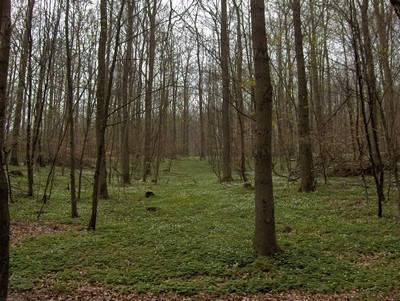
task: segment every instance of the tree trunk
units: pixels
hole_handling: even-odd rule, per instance
[[[71,48],[69,36],[69,22],[70,4],[70,0],[66,0],[65,25],[65,39],[66,47],[67,87],[67,109],[70,140],[70,182],[71,204],[71,218],[78,218],[77,201],[76,191],[75,170],[75,137],[74,112],[74,96],[72,68],[72,63]]]
[[[320,165],[324,176],[325,183],[327,183],[327,175],[325,165],[325,154],[326,152],[324,147],[325,137],[324,120],[323,99],[321,95],[321,89],[319,71],[319,67],[323,69],[323,66],[319,66],[319,62],[323,62],[323,60],[319,60],[318,47],[318,38],[316,21],[315,12],[316,5],[314,0],[309,1],[310,10],[311,26],[311,32],[309,38],[310,42],[311,86],[311,101],[313,105],[314,111],[315,120],[317,137],[317,141],[320,161]]]
[[[32,23],[33,11],[35,0],[30,0],[28,3],[26,21],[26,28],[24,34],[20,61],[17,92],[15,112],[13,123],[12,136],[12,141],[10,159],[10,163],[13,165],[19,165],[18,154],[18,149],[19,139],[21,127],[21,119],[22,109],[25,91],[26,80],[26,76],[27,64],[29,52],[29,42]]]
[[[399,129],[396,126],[398,119],[398,107],[396,104],[395,89],[394,89],[392,69],[390,67],[390,59],[388,51],[389,47],[389,43],[386,29],[389,25],[388,18],[384,8],[385,6],[380,0],[374,0],[374,5],[376,20],[378,27],[378,34],[380,46],[380,60],[383,68],[384,78],[384,91],[387,91],[384,96],[384,103],[379,106],[385,137],[387,145],[389,158],[389,162],[393,174],[397,192],[397,199],[399,218],[400,216],[400,177],[398,167],[398,136]]]
[[[123,79],[122,96],[123,116],[121,136],[121,152],[122,156],[121,163],[122,174],[121,177],[121,181],[123,185],[130,185],[130,172],[129,165],[130,167],[129,154],[129,113],[128,102],[129,80],[129,74],[131,70],[131,65],[133,44],[133,7],[132,3],[128,2],[128,7],[127,34],[126,38],[127,42],[126,48],[125,59],[123,69]]]
[[[272,170],[272,155],[271,151],[272,141],[272,101],[273,97],[266,37],[265,24],[265,13],[264,0],[251,0],[252,31],[252,35],[254,58],[254,67],[256,84],[255,88],[256,110],[256,145],[255,168],[255,226],[254,247],[259,256],[270,256],[280,251],[276,238],[273,193]]]
[[[204,88],[203,87],[203,59],[201,56],[201,51],[200,37],[200,33],[197,28],[196,24],[196,20],[195,19],[196,33],[197,51],[196,55],[197,59],[197,64],[199,76],[198,83],[198,90],[199,106],[199,110],[200,132],[200,160],[203,160],[205,157],[205,142],[204,129],[203,106],[204,102],[203,95]],[[196,19],[198,17],[196,14]]]
[[[183,83],[183,114],[182,135],[182,155],[187,157],[188,155],[189,157],[189,96],[190,98],[189,91],[189,86],[190,84],[188,80],[190,63],[190,52],[188,52],[187,62],[186,63],[184,76]]]
[[[382,207],[384,199],[384,171],[381,153],[381,149],[380,140],[378,136],[379,128],[379,108],[378,106],[380,97],[378,94],[373,55],[372,48],[372,42],[370,37],[369,26],[370,22],[368,12],[369,0],[362,0],[361,13],[362,18],[361,23],[363,38],[363,47],[365,71],[365,77],[367,86],[368,100],[369,116],[362,116],[369,121],[364,121],[371,162],[373,174],[377,191],[378,205],[378,216],[382,218]],[[369,124],[371,128],[371,133],[369,133]],[[364,107],[364,102],[361,106]]]
[[[3,153],[4,143],[4,136],[7,101],[6,95],[8,70],[10,54],[11,28],[11,0],[3,0],[0,4],[0,300],[3,301],[7,300],[9,275],[9,257],[10,235],[10,220],[8,200],[8,184],[4,169]]]
[[[96,132],[97,150],[101,150],[101,159],[99,163],[98,180],[98,194],[99,198],[107,199],[109,197],[106,178],[107,179],[106,163],[105,152],[106,148],[104,144],[105,140],[101,144],[102,136],[102,129],[107,117],[106,109],[106,83],[107,65],[106,61],[107,39],[108,26],[107,15],[107,1],[101,0],[100,5],[101,27],[98,52],[98,66],[97,87],[96,96],[97,100],[96,121]]]
[[[305,192],[310,192],[314,190],[313,159],[309,118],[309,111],[308,96],[303,47],[303,38],[301,26],[300,5],[300,0],[292,0],[293,19],[295,39],[295,48],[297,65],[298,85],[298,119],[299,159],[301,183],[300,187],[300,191]]]
[[[230,122],[229,110],[230,106],[230,87],[229,64],[229,45],[228,32],[227,9],[227,0],[222,0],[221,3],[221,57],[222,79],[222,129],[223,141],[222,154],[223,158],[222,175],[221,182],[229,182],[232,180],[231,161],[231,145]]]
[[[96,130],[97,152],[92,199],[92,211],[91,218],[89,223],[88,230],[96,230],[97,211],[98,201],[100,190],[100,172],[103,162],[105,159],[104,153],[105,145],[105,133],[106,115],[105,111],[106,107],[105,82],[106,64],[105,60],[107,40],[107,30],[108,26],[107,19],[107,0],[101,0],[100,5],[100,18],[101,22],[100,24],[101,28],[100,33],[98,51],[98,65],[97,88],[96,96],[97,100],[96,125]]]
[[[175,160],[177,153],[177,102],[178,86],[176,73],[174,70],[172,75],[173,79],[172,104],[172,134],[171,132],[172,138],[172,143],[171,158]]]
[[[144,150],[143,180],[144,182],[147,180],[147,176],[151,173],[151,162],[152,158],[151,154],[152,126],[152,103],[153,93],[154,71],[155,56],[156,40],[155,36],[156,30],[156,22],[157,0],[153,0],[152,6],[149,0],[147,0],[148,11],[150,22],[150,28],[148,63],[148,75],[146,88],[145,103],[145,127]]]
[[[96,164],[94,176],[94,180],[92,198],[92,209],[91,218],[88,226],[88,230],[96,230],[98,199],[100,195],[100,171],[102,167],[101,164],[106,162],[103,160],[105,153],[105,135],[107,124],[108,109],[111,97],[111,93],[113,80],[113,75],[118,54],[118,48],[120,41],[121,22],[122,14],[124,8],[125,0],[122,1],[118,17],[116,31],[115,46],[112,64],[110,70],[107,87],[104,86],[105,82],[104,74],[100,69],[100,65],[104,71],[105,69],[105,56],[107,33],[107,0],[101,0],[100,7],[101,25],[101,29],[99,42],[98,61],[99,66],[98,73],[97,105],[102,107],[103,111],[101,115],[101,122],[96,120],[98,129],[96,133],[97,137],[97,147]],[[102,86],[99,82],[103,84]]]
[[[237,19],[237,34],[236,65],[236,77],[235,90],[237,114],[237,119],[239,127],[240,154],[239,157],[239,170],[243,183],[248,181],[246,174],[246,161],[245,144],[245,140],[244,117],[243,119],[244,111],[244,104],[242,87],[243,77],[243,55],[242,32],[242,28],[241,30],[242,22],[241,9],[235,0],[233,1],[236,13]]]

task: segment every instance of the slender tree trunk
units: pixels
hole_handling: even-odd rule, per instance
[[[83,140],[82,144],[80,157],[79,162],[79,166],[78,187],[78,191],[77,200],[79,201],[81,198],[82,179],[84,166],[83,160],[85,153],[86,145],[88,141],[88,137],[90,128],[92,123],[91,119],[92,119],[93,108],[92,101],[92,95],[93,95],[91,83],[89,81],[88,86],[88,96],[86,110],[86,118],[84,132]],[[91,74],[92,67],[89,64],[89,74]]]
[[[172,77],[173,77],[172,106],[172,153],[171,158],[175,159],[177,154],[177,113],[176,115],[177,107],[177,97],[178,85],[175,71],[173,71]]]
[[[74,96],[72,68],[72,63],[71,48],[69,36],[69,22],[70,4],[70,0],[66,0],[65,23],[65,36],[66,50],[67,84],[67,108],[70,142],[69,140],[70,148],[70,182],[71,204],[71,218],[78,218],[77,201],[76,191],[75,170],[75,137],[74,112]]]
[[[236,0],[233,1],[236,13],[237,19],[237,34],[236,65],[236,78],[235,89],[237,113],[237,119],[239,127],[240,152],[239,159],[239,172],[244,183],[248,181],[246,174],[246,164],[245,141],[245,128],[243,115],[244,113],[244,104],[242,87],[243,77],[243,55],[242,32],[242,23],[241,10]]]
[[[221,57],[222,79],[222,122],[223,144],[222,150],[223,162],[222,175],[221,182],[229,182],[232,180],[231,159],[231,143],[230,116],[229,112],[230,104],[230,87],[229,64],[229,46],[228,31],[227,8],[227,0],[221,0]]]
[[[97,153],[92,198],[92,211],[91,218],[89,223],[88,230],[96,230],[97,212],[98,201],[100,190],[100,171],[103,163],[105,146],[106,114],[105,112],[106,108],[105,82],[106,68],[106,56],[107,34],[108,23],[107,20],[107,0],[101,0],[100,5],[100,18],[101,22],[100,24],[101,28],[100,33],[98,51],[98,64],[97,87],[96,97],[97,99],[96,126]]]
[[[189,84],[190,84],[188,80],[189,75],[190,59],[190,53],[188,53],[183,82],[183,108],[182,141],[182,155],[185,156],[189,156],[189,96],[190,98],[189,91]]]
[[[98,66],[97,87],[96,96],[97,100],[96,121],[96,132],[97,150],[102,150],[101,159],[99,163],[98,186],[98,192],[96,193],[100,199],[106,199],[110,196],[108,194],[107,181],[106,158],[105,156],[106,146],[104,145],[105,139],[100,147],[102,136],[102,132],[103,124],[106,122],[108,106],[106,109],[106,90],[107,68],[107,62],[106,58],[107,48],[108,26],[107,5],[107,1],[101,0],[100,5],[100,16],[101,20],[100,24],[101,28],[99,41],[98,56]]]
[[[252,35],[254,58],[254,67],[256,84],[255,88],[256,108],[256,145],[255,168],[255,226],[254,247],[259,256],[270,256],[280,251],[276,238],[273,193],[272,170],[272,155],[271,151],[272,141],[272,103],[273,97],[266,37],[265,22],[265,13],[264,0],[251,0],[252,30]]]
[[[97,121],[97,125],[98,129],[97,133],[97,151],[92,198],[92,209],[91,218],[88,226],[88,230],[96,230],[97,214],[98,200],[100,192],[100,171],[105,149],[105,135],[107,124],[108,109],[110,102],[113,79],[113,75],[117,59],[121,27],[121,21],[123,9],[125,4],[125,0],[122,1],[118,17],[116,31],[115,46],[112,64],[110,70],[107,87],[104,87],[105,82],[104,73],[100,72],[100,65],[105,71],[105,56],[107,33],[107,0],[101,0],[100,7],[101,27],[98,56],[98,66],[99,64],[98,76],[97,105],[103,106],[103,110],[101,117],[101,122]],[[99,85],[100,81],[103,85]]]
[[[196,27],[196,31],[197,53],[196,52],[197,59],[197,65],[199,74],[198,85],[199,108],[200,133],[200,160],[203,160],[205,157],[205,149],[204,151],[205,143],[204,130],[203,105],[204,101],[203,92],[203,64],[201,56],[200,34]],[[197,14],[196,17],[197,19]]]
[[[369,140],[367,136],[367,142],[372,144],[369,146],[371,154],[371,163],[377,191],[378,205],[378,216],[382,218],[382,210],[383,202],[385,198],[384,193],[384,173],[383,162],[381,154],[381,149],[380,140],[378,136],[379,126],[379,108],[378,106],[380,97],[378,94],[372,48],[372,42],[370,37],[369,26],[370,21],[368,13],[369,1],[367,0],[362,0],[361,13],[362,18],[361,23],[363,37],[364,63],[366,71],[365,72],[365,76],[368,94],[368,100],[369,116],[365,117],[369,120],[364,122],[365,126],[366,135],[371,137]],[[371,134],[368,133],[369,124],[371,128]]]
[[[292,0],[293,19],[295,39],[295,48],[297,65],[298,85],[298,124],[299,146],[299,159],[301,183],[300,187],[300,191],[305,192],[310,192],[314,190],[313,159],[309,118],[309,109],[307,85],[303,48],[303,36],[301,27],[300,0]]]
[[[27,115],[26,120],[27,118],[26,125],[26,151],[25,155],[27,172],[28,188],[28,196],[31,197],[33,196],[33,171],[32,148],[32,87],[33,83],[32,56],[32,49],[33,45],[31,27],[28,27],[28,53],[27,88],[27,102],[26,107]]]
[[[135,128],[134,139],[136,147],[135,148],[135,154],[136,158],[140,158],[142,147],[141,139],[142,125],[142,116],[141,118],[143,108],[142,103],[142,99],[141,94],[142,96],[143,82],[143,76],[141,70],[143,70],[144,58],[146,43],[143,38],[142,47],[138,50],[141,51],[137,54],[139,57],[139,62],[137,68],[137,85],[136,90],[135,113],[135,121],[134,119]],[[140,167],[140,160],[138,160],[138,164]],[[145,28],[142,29],[145,30]]]
[[[12,132],[12,141],[10,159],[10,163],[13,165],[19,165],[18,154],[18,149],[19,139],[21,128],[21,119],[22,109],[25,91],[26,81],[26,76],[27,64],[29,52],[29,43],[30,35],[32,24],[33,8],[36,0],[29,0],[28,3],[26,21],[26,26],[24,34],[21,54],[19,70],[16,103]]]
[[[384,75],[384,91],[386,91],[383,104],[381,103],[379,107],[387,145],[390,164],[393,174],[397,192],[397,200],[399,216],[400,218],[400,177],[398,167],[398,150],[397,143],[398,129],[396,126],[398,118],[398,110],[396,106],[396,101],[392,70],[390,66],[388,48],[389,50],[389,43],[386,31],[386,27],[388,23],[387,17],[385,18],[384,4],[378,0],[374,0],[374,6],[377,25],[378,23],[378,34],[380,45],[380,59],[383,67]]]
[[[7,299],[9,275],[9,262],[10,230],[10,220],[8,200],[8,184],[4,168],[3,149],[5,145],[4,136],[7,101],[6,95],[8,70],[10,55],[11,27],[11,0],[4,0],[0,2],[0,301],[4,301]]]
[[[122,156],[121,163],[122,172],[121,179],[123,185],[127,185],[130,184],[130,171],[129,167],[130,163],[129,158],[129,113],[128,102],[129,80],[129,74],[131,70],[131,65],[133,45],[133,7],[132,3],[128,2],[128,8],[127,33],[126,39],[127,41],[125,56],[125,60],[123,68],[122,99],[123,113],[123,117],[121,137],[121,148],[121,152]]]
[[[321,89],[319,71],[319,62],[322,62],[322,60],[318,60],[318,40],[316,20],[315,11],[315,1],[311,0],[309,4],[310,8],[311,27],[310,40],[310,48],[311,70],[311,85],[312,89],[311,92],[315,118],[317,138],[318,149],[319,153],[320,163],[322,167],[322,171],[324,176],[325,183],[327,183],[327,175],[325,165],[325,154],[326,152],[324,148],[325,134],[324,124],[323,99],[321,95]]]
[[[155,56],[156,40],[155,36],[156,30],[156,22],[157,0],[153,0],[151,5],[150,0],[147,0],[148,11],[150,22],[150,28],[148,63],[148,75],[146,88],[145,103],[145,127],[144,150],[143,180],[144,182],[147,180],[147,176],[151,173],[151,157],[152,149],[151,151],[152,125],[152,103],[153,93],[154,71]]]

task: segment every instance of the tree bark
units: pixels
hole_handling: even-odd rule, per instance
[[[114,53],[109,75],[107,87],[101,86],[98,86],[97,96],[97,106],[101,105],[104,110],[102,117],[101,122],[97,121],[98,130],[97,133],[97,147],[96,164],[94,176],[94,180],[92,198],[92,212],[88,227],[88,230],[96,230],[97,214],[98,200],[100,193],[100,171],[102,167],[103,157],[105,149],[105,135],[107,124],[108,109],[111,97],[111,93],[113,80],[113,75],[118,54],[119,41],[120,37],[122,12],[124,8],[125,0],[123,0],[121,6],[118,17],[117,23]],[[105,66],[105,56],[107,32],[107,0],[101,0],[100,6],[101,28],[98,56],[99,66]],[[98,85],[101,78],[104,85],[106,79],[102,78],[104,73],[100,73],[100,69],[99,67],[98,80]]]
[[[378,206],[378,216],[382,218],[383,202],[385,198],[384,193],[384,168],[381,153],[381,149],[380,140],[378,136],[379,128],[379,108],[378,106],[380,97],[378,94],[373,55],[372,48],[372,43],[369,30],[369,24],[370,22],[368,13],[369,1],[367,0],[363,0],[361,6],[361,27],[363,38],[363,46],[365,73],[365,77],[368,95],[368,102],[369,116],[362,116],[368,120],[364,120],[366,136],[370,153],[370,159],[377,192]],[[369,124],[371,132],[369,134]],[[364,107],[364,103],[362,103],[362,108]]]
[[[244,115],[244,104],[242,87],[243,77],[243,54],[242,31],[242,21],[241,10],[239,6],[235,0],[233,2],[235,8],[237,19],[237,34],[236,65],[236,75],[235,90],[237,114],[237,119],[239,127],[240,154],[239,155],[239,170],[243,183],[248,181],[246,174],[246,164],[245,141],[245,127],[243,115]]]
[[[190,98],[189,91],[189,86],[190,84],[188,80],[189,75],[190,59],[190,52],[189,50],[187,55],[188,55],[185,67],[185,69],[183,77],[183,106],[182,139],[182,155],[185,156],[189,156],[189,96]]]
[[[26,21],[26,27],[23,38],[22,47],[19,70],[17,91],[15,112],[14,116],[12,132],[12,141],[10,157],[10,164],[15,165],[19,165],[18,154],[18,149],[19,139],[21,127],[21,118],[24,96],[25,93],[26,77],[27,64],[29,52],[29,42],[31,29],[32,25],[33,9],[35,2],[35,0],[30,0],[28,3]]]
[[[254,68],[256,85],[255,88],[256,110],[256,145],[255,168],[255,224],[254,247],[259,256],[270,256],[280,251],[276,238],[274,208],[272,173],[272,155],[271,151],[272,141],[272,103],[273,97],[267,44],[266,40],[264,0],[251,0],[252,31],[252,35],[254,59]]]
[[[104,141],[101,143],[103,133],[102,132],[103,124],[105,124],[107,115],[106,110],[109,108],[106,108],[106,81],[107,65],[106,61],[107,39],[108,28],[107,9],[107,1],[101,0],[100,5],[100,16],[101,20],[100,23],[101,28],[100,33],[98,51],[98,64],[97,87],[96,96],[97,100],[96,119],[96,132],[97,150],[101,149],[101,159],[99,163],[98,180],[98,196],[105,199],[109,197],[106,178],[107,178],[105,151]]]
[[[66,47],[67,87],[67,107],[68,121],[70,141],[69,140],[70,148],[70,182],[71,204],[71,218],[78,218],[77,201],[76,189],[75,172],[75,137],[74,112],[74,94],[72,68],[72,62],[71,47],[69,35],[69,22],[70,4],[70,0],[66,0],[65,25],[65,39]]]
[[[108,26],[107,19],[107,0],[101,0],[100,5],[100,27],[101,25],[100,33],[98,51],[98,65],[97,88],[96,96],[97,100],[96,123],[96,130],[97,152],[92,199],[92,211],[91,218],[89,223],[88,230],[96,230],[97,212],[98,201],[100,190],[100,174],[102,166],[104,160],[105,160],[104,152],[105,146],[105,133],[106,115],[105,111],[106,107],[105,82],[106,64],[105,60],[107,39],[107,30]]]
[[[7,300],[9,275],[9,257],[10,235],[10,220],[8,200],[8,184],[4,169],[4,164],[3,151],[5,139],[4,135],[7,101],[6,93],[7,85],[7,80],[10,52],[11,28],[11,0],[3,0],[0,4],[0,87],[0,301]]]
[[[198,15],[196,13],[196,21],[195,19],[196,32],[197,52],[196,52],[198,72],[199,73],[198,84],[199,111],[200,133],[200,160],[203,160],[205,157],[205,145],[204,124],[203,111],[204,111],[203,107],[204,103],[203,94],[204,94],[203,81],[203,68],[204,70],[203,63],[203,59],[201,56],[200,32],[198,30],[197,26],[196,26],[197,20]]]
[[[309,118],[309,109],[307,85],[303,48],[303,36],[301,27],[300,0],[293,0],[292,3],[293,18],[295,41],[295,48],[297,65],[298,87],[298,119],[299,159],[301,183],[299,191],[308,192],[314,191],[315,187],[314,183],[313,166],[313,159]]]
[[[388,49],[390,48],[388,38],[386,31],[386,27],[389,26],[388,18],[385,14],[384,5],[380,0],[374,0],[374,5],[376,20],[378,27],[379,46],[380,52],[379,52],[384,74],[384,91],[388,91],[385,94],[384,104],[380,106],[381,119],[384,127],[385,137],[387,144],[389,158],[391,169],[393,173],[395,183],[397,191],[397,199],[399,218],[400,216],[400,177],[398,167],[398,132],[399,130],[397,126],[399,117],[398,114],[398,105],[396,105],[395,88],[394,90],[392,69],[390,67],[389,54]]]
[[[145,103],[145,127],[144,150],[143,180],[144,182],[147,180],[147,176],[151,173],[151,162],[152,158],[151,154],[152,126],[152,100],[153,94],[154,72],[155,55],[156,41],[155,35],[156,31],[156,22],[157,0],[153,0],[152,6],[149,0],[147,0],[148,11],[150,22],[150,27],[148,63],[148,75],[146,88]]]
[[[310,0],[309,3],[310,8],[311,28],[311,32],[309,36],[310,46],[311,82],[311,102],[313,105],[315,120],[315,124],[317,136],[317,140],[320,162],[320,163],[324,177],[325,183],[327,183],[327,175],[325,165],[325,154],[326,152],[324,148],[325,137],[324,120],[324,109],[323,99],[321,93],[320,75],[319,68],[323,68],[319,62],[323,62],[323,60],[319,60],[318,45],[319,37],[318,39],[316,20],[315,11],[316,5],[314,0]]]
[[[131,65],[133,45],[133,7],[132,3],[128,2],[128,7],[127,34],[126,39],[127,41],[124,66],[123,67],[122,99],[123,113],[122,119],[123,117],[121,136],[121,152],[122,156],[121,165],[122,170],[121,181],[123,185],[130,185],[130,172],[129,165],[130,167],[129,154],[129,113],[128,102],[129,80],[129,74],[131,70]]]
[[[222,146],[222,154],[223,158],[221,182],[229,182],[232,180],[231,159],[231,149],[230,116],[229,112],[230,104],[230,87],[229,64],[229,45],[228,32],[227,9],[227,0],[222,0],[221,3],[221,57],[222,79],[222,131],[223,139]]]

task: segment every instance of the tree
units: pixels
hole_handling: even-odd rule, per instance
[[[66,0],[65,25],[65,35],[66,51],[67,85],[67,109],[69,129],[70,147],[70,181],[71,203],[71,218],[78,218],[77,203],[76,187],[75,174],[75,139],[74,110],[74,90],[73,86],[72,63],[71,46],[69,36],[69,20],[70,4],[70,0]]]
[[[122,156],[121,165],[122,170],[121,181],[123,185],[130,184],[129,162],[129,113],[128,102],[129,80],[129,74],[131,69],[131,65],[133,44],[133,7],[132,3],[128,2],[128,17],[126,31],[126,48],[124,64],[123,69],[123,78],[122,97],[123,115],[121,137],[121,152]]]
[[[107,125],[108,110],[111,96],[111,91],[113,80],[113,75],[117,58],[121,27],[121,21],[122,13],[124,8],[125,0],[122,1],[117,23],[114,54],[109,74],[107,87],[98,85],[97,98],[97,105],[102,107],[102,111],[100,116],[101,120],[97,122],[97,151],[92,198],[92,209],[91,218],[88,226],[88,230],[96,230],[98,200],[100,193],[100,175],[105,151],[105,136]],[[107,30],[107,0],[101,0],[101,30],[99,43],[98,64],[105,67],[105,54]],[[98,80],[105,84],[105,79],[99,69]]]
[[[372,43],[370,35],[368,10],[369,4],[369,0],[363,0],[361,4],[361,21],[362,43],[362,57],[361,57],[364,69],[364,73],[362,77],[365,81],[368,100],[360,99],[362,103],[361,104],[365,134],[368,146],[369,156],[372,168],[373,177],[374,177],[378,201],[378,216],[382,218],[382,210],[383,202],[385,198],[384,193],[384,169],[381,151],[380,138],[378,137],[379,127],[378,104],[380,97],[378,94],[373,55],[372,48]],[[367,114],[365,107],[367,103],[369,114]],[[360,95],[361,97],[364,91],[360,90]],[[362,89],[361,84],[359,89]]]
[[[143,179],[144,183],[147,179],[147,177],[151,171],[152,150],[151,152],[152,130],[152,100],[153,94],[154,72],[155,55],[156,45],[156,22],[157,0],[153,0],[151,5],[151,0],[147,0],[146,3],[148,11],[148,16],[150,20],[149,47],[148,45],[148,74],[146,87],[145,104],[145,129],[144,152]]]
[[[230,121],[230,116],[229,112],[230,104],[230,87],[229,64],[229,44],[228,31],[227,8],[227,0],[222,0],[221,3],[221,57],[222,79],[222,130],[223,134],[222,151],[223,161],[221,182],[228,182],[232,180],[231,159],[231,144]]]
[[[236,100],[235,102],[237,110],[237,118],[239,129],[240,152],[239,167],[239,171],[242,181],[247,183],[246,168],[245,139],[244,120],[244,104],[242,87],[243,77],[243,54],[242,31],[242,22],[241,9],[236,0],[234,0],[233,3],[235,9],[237,20],[237,41],[236,58],[235,56],[236,64],[235,96]]]
[[[298,87],[298,122],[299,156],[300,174],[301,180],[300,191],[305,192],[312,192],[315,188],[313,170],[313,159],[309,118],[309,111],[308,96],[303,47],[303,37],[302,32],[300,0],[292,0],[293,19],[295,40],[295,48],[297,65]]]
[[[205,148],[204,125],[204,112],[203,114],[204,99],[203,94],[204,96],[203,77],[204,79],[203,72],[203,62],[204,58],[201,55],[201,46],[200,39],[201,35],[197,27],[197,23],[198,13],[196,13],[195,18],[195,23],[194,21],[196,32],[196,39],[197,49],[196,53],[198,73],[198,88],[199,110],[200,133],[200,160],[203,160],[205,157]]]
[[[4,169],[3,149],[5,145],[5,124],[7,100],[6,90],[10,52],[11,30],[11,0],[6,0],[0,2],[0,301],[6,300],[8,291],[9,265],[10,224],[10,220],[8,202],[8,184]]]
[[[271,78],[270,73],[268,49],[266,37],[265,22],[265,11],[264,0],[251,0],[252,31],[252,35],[254,59],[254,72],[256,84],[255,88],[256,110],[256,144],[255,167],[255,224],[254,247],[257,253],[262,256],[267,256],[272,255],[280,251],[276,238],[273,193],[272,170],[272,105],[273,95]]]
[[[397,204],[399,216],[400,216],[400,176],[397,162],[399,157],[397,147],[398,142],[397,138],[398,134],[398,129],[396,129],[396,122],[398,119],[397,111],[394,99],[395,99],[395,91],[393,83],[393,76],[389,61],[389,54],[387,50],[389,47],[389,41],[386,31],[385,25],[388,24],[388,13],[385,19],[384,4],[377,0],[374,0],[374,5],[376,17],[376,21],[378,25],[378,34],[381,46],[380,55],[384,71],[385,89],[383,90],[388,91],[386,98],[386,101],[388,109],[383,108],[381,104],[380,109],[388,147],[388,151],[391,169],[393,170],[393,173],[397,190]],[[394,7],[397,7],[396,12],[399,19],[400,19],[400,1],[390,1]],[[386,112],[389,116],[384,116]]]
[[[20,135],[21,118],[23,103],[25,92],[26,78],[26,74],[29,51],[29,42],[31,29],[32,25],[33,9],[35,2],[35,0],[29,0],[27,8],[26,27],[24,33],[22,44],[22,49],[21,53],[19,70],[16,102],[15,113],[13,122],[12,137],[12,141],[10,159],[10,163],[13,165],[19,165],[18,154],[19,137]]]
[[[183,82],[183,88],[182,86],[183,92],[183,99],[182,130],[182,155],[189,156],[189,118],[190,120],[189,113],[189,100],[190,96],[189,89],[189,75],[191,55],[191,48],[187,48],[187,54],[186,63],[182,66],[184,70],[182,70]]]
[[[98,192],[95,193],[101,198],[108,198],[108,193],[106,177],[106,167],[105,148],[104,142],[102,143],[103,127],[105,127],[107,116],[107,112],[108,108],[106,102],[106,83],[107,65],[106,60],[107,38],[108,29],[107,12],[107,1],[101,0],[100,5],[100,19],[101,17],[100,26],[101,26],[98,49],[98,62],[97,85],[96,96],[97,100],[96,117],[96,132],[97,150],[101,150],[101,159],[99,163],[99,175]]]

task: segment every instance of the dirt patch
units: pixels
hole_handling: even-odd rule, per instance
[[[11,243],[14,247],[20,245],[25,238],[30,237],[44,235],[56,234],[67,231],[72,229],[73,225],[68,225],[51,222],[30,221],[24,220],[17,221],[11,221],[10,229],[11,239]]]

